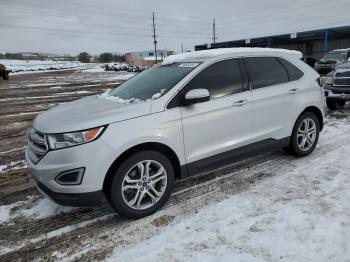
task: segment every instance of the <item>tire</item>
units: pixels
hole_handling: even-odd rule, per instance
[[[344,107],[346,103],[346,101],[344,100],[337,99],[339,100],[336,100],[338,106],[340,107]]]
[[[138,219],[152,214],[162,207],[169,198],[174,187],[175,173],[174,168],[170,160],[164,155],[155,151],[141,151],[127,158],[117,169],[112,180],[111,191],[111,197],[110,202],[117,212],[123,217],[134,219]],[[147,176],[147,165],[149,172],[149,176]],[[160,181],[153,182],[158,179]],[[162,169],[165,172],[161,173]]]
[[[286,152],[295,156],[302,157],[306,156],[313,152],[317,144],[319,138],[320,126],[319,120],[315,114],[311,112],[305,112],[298,118],[294,126],[291,137],[291,141],[289,147],[285,148]],[[310,129],[309,135],[306,135],[303,130],[307,129],[305,126],[308,120]],[[311,136],[311,127],[314,126],[314,132]],[[304,141],[304,147],[302,146]]]
[[[331,99],[327,98],[326,101],[327,107],[331,110],[336,110],[338,109],[338,105],[337,100],[333,99]]]

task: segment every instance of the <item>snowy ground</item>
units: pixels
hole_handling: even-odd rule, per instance
[[[350,211],[349,207],[350,193],[350,106],[340,111],[327,114],[325,129],[321,134],[319,144],[314,153],[306,158],[298,159],[280,152],[258,156],[199,177],[180,182],[169,202],[164,208],[152,216],[136,221],[125,220],[118,217],[107,203],[98,208],[74,208],[62,207],[43,197],[32,187],[23,159],[23,151],[25,147],[25,130],[37,113],[54,105],[86,94],[77,91],[98,93],[130,76],[126,73],[114,72],[86,72],[80,70],[66,73],[50,73],[16,76],[4,86],[0,84],[0,99],[25,97],[24,100],[4,100],[0,109],[0,125],[4,131],[0,135],[0,166],[6,166],[0,174],[0,261],[10,261],[19,259],[40,261],[57,260],[69,261],[73,260],[149,261],[350,261]]]
[[[168,259],[172,261],[283,261],[350,261],[350,211],[349,207],[350,193],[350,122],[338,124],[332,121],[326,127],[321,137],[320,145],[314,154],[308,158],[297,160],[290,164],[281,165],[277,175],[258,183],[242,193],[228,197],[222,201],[201,209],[197,214],[181,220],[166,228],[152,238],[124,250],[116,250],[111,258],[112,261],[163,261]]]
[[[11,74],[17,73],[32,72],[36,72],[52,70],[57,70],[83,68],[89,68],[86,70],[91,70],[98,71],[96,70],[104,71],[101,67],[102,64],[82,63],[74,61],[73,62],[67,61],[51,61],[29,60],[18,60],[4,59],[0,59],[0,64],[4,64],[8,70],[10,70],[13,72]]]

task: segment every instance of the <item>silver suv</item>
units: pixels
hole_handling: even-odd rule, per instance
[[[177,180],[208,171],[246,156],[268,150],[283,148],[288,152],[297,156],[306,156],[314,150],[323,124],[324,92],[317,82],[318,74],[301,60],[300,52],[272,49],[246,48],[234,48],[203,51],[170,56],[160,64],[138,74],[118,87],[98,96],[93,96],[55,107],[37,117],[29,134],[29,144],[26,151],[26,159],[37,188],[59,204],[73,206],[98,205],[105,196],[120,215],[131,218],[139,218],[152,214],[168,200]]]

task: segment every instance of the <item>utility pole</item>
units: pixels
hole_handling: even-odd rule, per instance
[[[214,17],[213,22],[213,44],[217,43],[216,42],[217,37],[216,36],[216,22]]]
[[[153,40],[155,53],[156,61],[156,65],[158,61],[157,52],[157,41],[156,36],[157,38],[156,33],[155,20],[155,16],[153,11],[152,15],[153,13],[153,19],[152,17],[153,25],[153,37],[152,35],[154,42]]]

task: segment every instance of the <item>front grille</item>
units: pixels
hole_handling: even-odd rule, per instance
[[[336,86],[350,86],[350,78],[334,78],[334,80],[333,85]]]
[[[44,157],[48,150],[46,135],[41,133],[37,131],[32,128],[32,129],[29,130],[29,141],[28,146],[29,150],[28,155],[31,161],[35,164],[36,164]]]
[[[337,72],[335,76],[336,77],[350,77],[350,69],[349,71]]]

